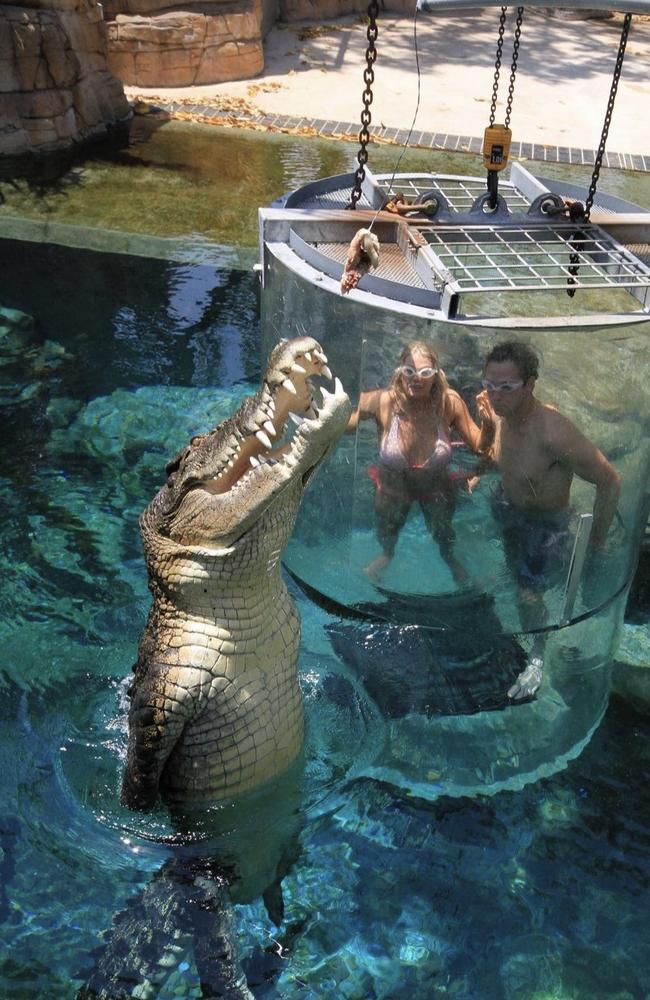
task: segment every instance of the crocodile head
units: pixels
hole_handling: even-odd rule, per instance
[[[247,398],[235,414],[208,433],[197,436],[167,466],[168,481],[143,516],[143,532],[147,527],[183,546],[227,547],[239,542],[276,499],[285,492],[297,510],[303,487],[330,447],[344,432],[351,409],[349,400],[337,377],[332,392],[312,381],[316,376],[331,380],[327,359],[318,342],[308,336],[279,343],[272,352],[260,389],[256,395]]]

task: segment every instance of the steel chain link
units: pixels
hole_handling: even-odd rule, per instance
[[[504,125],[509,128],[513,101],[518,59],[519,48],[521,32],[521,28],[524,11],[524,7],[517,7],[516,27],[514,35],[512,56],[511,71],[509,82],[508,95]]]
[[[594,168],[585,206],[585,217],[588,221],[596,192],[597,185],[604,155],[609,128],[613,112],[618,85],[620,79],[627,41],[632,17],[632,13],[626,13],[624,19],[617,58],[614,70],[602,133],[596,156]]]
[[[496,108],[498,93],[499,81],[505,26],[507,7],[503,6],[501,9],[498,37],[495,60],[495,67],[490,114],[489,125],[493,126],[495,122]]]
[[[626,13],[624,19],[618,53],[613,75],[601,137],[595,160],[594,168],[588,193],[584,207],[578,201],[570,205],[569,212],[572,221],[581,221],[588,222],[595,197],[600,171],[605,152],[608,133],[614,108],[617,90],[620,79],[632,14]],[[580,235],[580,231],[575,231],[569,236],[568,245],[570,249],[567,284],[567,293],[570,298],[575,295],[580,261],[580,256],[576,245]]]
[[[569,259],[567,285],[567,295],[572,298],[577,290],[577,278],[581,261],[579,247],[582,241],[583,233],[579,230],[574,230],[570,235],[567,242],[567,246],[570,252]],[[583,221],[582,206],[580,203],[574,203],[571,208],[580,210],[571,212],[572,221]]]
[[[351,192],[348,209],[355,209],[362,195],[362,185],[365,178],[365,169],[368,159],[367,147],[370,141],[369,127],[371,123],[371,113],[370,109],[373,99],[372,87],[374,82],[374,65],[377,55],[375,43],[378,36],[377,20],[379,12],[379,6],[377,0],[371,0],[367,10],[369,21],[366,34],[368,42],[366,53],[366,66],[364,70],[363,77],[365,88],[362,94],[363,107],[360,118],[361,126],[359,133],[360,148],[357,155],[358,167],[355,173],[354,185]]]

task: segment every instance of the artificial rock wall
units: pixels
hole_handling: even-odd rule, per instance
[[[109,67],[125,84],[146,87],[191,86],[254,77],[262,71],[264,64],[262,36],[266,19],[264,0],[167,0],[104,0],[109,43]]]
[[[278,19],[285,21],[313,20],[318,22],[348,14],[366,12],[369,0],[103,0],[108,27],[110,68],[127,85],[147,87],[181,87],[251,78],[262,72],[264,65],[263,39]],[[413,0],[380,0],[380,9],[412,15]]]
[[[94,0],[24,0],[19,4],[2,3],[0,7],[0,162],[18,157],[53,153],[102,136],[129,117],[129,108],[120,82],[107,68],[106,33],[101,6]]]

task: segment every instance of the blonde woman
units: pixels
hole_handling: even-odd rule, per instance
[[[379,442],[379,463],[368,470],[376,485],[375,504],[377,536],[383,551],[364,570],[375,581],[392,559],[398,537],[413,503],[419,504],[426,524],[457,584],[467,582],[468,574],[453,552],[455,536],[452,521],[455,504],[454,482],[449,469],[452,454],[451,435],[453,430],[474,453],[486,452],[491,444],[491,431],[478,428],[458,393],[449,387],[437,355],[432,346],[423,341],[413,341],[404,348],[388,388],[362,393],[358,405],[348,424],[348,432],[355,431],[360,420],[373,419],[377,426]]]

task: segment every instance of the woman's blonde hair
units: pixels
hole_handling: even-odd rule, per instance
[[[446,415],[445,411],[449,404],[449,386],[444,372],[440,366],[438,355],[431,344],[423,340],[415,340],[408,343],[404,348],[401,353],[389,386],[389,390],[398,412],[403,412],[407,397],[404,386],[404,378],[401,368],[406,362],[407,358],[417,351],[430,359],[432,367],[436,367],[438,370],[431,387],[431,401],[434,412],[439,420],[444,419]]]

